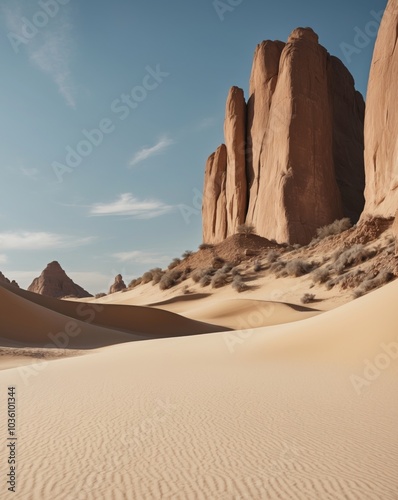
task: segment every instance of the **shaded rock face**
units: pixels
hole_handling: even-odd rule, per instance
[[[55,298],[62,298],[68,296],[73,296],[77,298],[93,297],[88,292],[78,285],[73,282],[67,275],[58,262],[54,261],[47,265],[39,277],[34,279],[31,285],[29,286],[28,291]]]
[[[0,284],[3,283],[10,284],[19,288],[19,287],[18,283],[14,280],[11,281],[3,275],[4,274],[0,272]]]
[[[371,67],[367,95],[367,106],[365,122],[365,162],[366,182],[365,197],[366,201],[364,215],[387,217],[394,216],[398,206],[398,64],[398,4],[396,0],[389,0],[380,27],[375,46]]]
[[[226,212],[227,220],[227,236],[231,235],[236,233],[237,227],[245,221],[247,206],[247,190],[245,149],[246,131],[246,105],[243,90],[237,87],[232,87],[230,91],[227,99],[224,129],[225,142],[227,153],[226,188],[226,198],[227,208]]]
[[[202,211],[203,239],[206,243],[215,243],[221,241],[227,237],[227,217],[226,184],[227,154],[226,146],[223,143],[207,160],[205,172],[205,181]]]
[[[235,233],[237,225],[244,222],[254,225],[258,235],[281,243],[308,243],[316,233],[316,229],[345,216],[356,222],[361,214],[364,203],[363,123],[365,105],[362,97],[355,89],[353,78],[340,60],[331,56],[318,42],[318,36],[310,28],[298,28],[292,32],[287,43],[266,41],[256,47],[250,81],[250,94],[246,108],[246,116],[241,114],[244,108],[243,91],[233,87],[228,96],[224,131],[227,154],[227,165],[221,165],[227,180],[226,207],[217,207],[209,201],[214,180],[220,178],[213,163],[211,178],[205,173],[205,194],[206,216],[203,220],[203,237],[205,242],[218,243],[228,235]],[[245,157],[236,161],[236,145],[242,141],[242,131],[246,128],[244,143]],[[227,227],[220,231],[214,230],[214,222],[225,210]],[[245,183],[241,176],[244,160],[246,167],[247,198],[235,195]],[[208,223],[213,223],[213,231],[209,240]]]
[[[121,274],[119,274],[115,277],[115,281],[114,284],[110,287],[109,294],[119,292],[127,288],[124,282]]]

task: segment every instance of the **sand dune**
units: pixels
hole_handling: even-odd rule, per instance
[[[250,328],[255,328],[293,322],[311,317],[320,313],[317,310],[312,308],[277,302],[241,299],[234,299],[217,301],[213,299],[212,303],[207,303],[200,306],[189,308],[182,314],[186,317],[238,330]]]
[[[110,304],[93,304],[69,301],[61,301],[5,285],[0,288],[1,307],[6,313],[0,327],[0,335],[11,340],[33,344],[41,343],[48,340],[48,333],[64,332],[66,323],[72,319],[89,337],[95,332],[99,332],[93,336],[93,340],[87,338],[83,341],[80,335],[77,342],[71,340],[70,347],[97,347],[130,340],[145,338],[175,336],[220,331],[220,327],[190,320],[167,311],[163,311],[141,306],[126,306]],[[109,329],[118,333],[105,332],[102,328]],[[134,337],[128,336],[124,333],[133,333]],[[104,336],[98,335],[101,331]]]
[[[21,431],[19,466],[18,499],[41,500],[54,499],[219,499],[392,500],[397,498],[398,435],[396,429],[398,414],[397,387],[398,361],[392,351],[389,358],[381,358],[383,347],[397,341],[396,327],[398,316],[396,305],[398,283],[394,283],[359,300],[327,313],[299,322],[238,332],[226,332],[189,337],[164,339],[105,347],[90,355],[49,362],[43,370],[31,377],[21,367],[0,372],[0,386],[3,394],[10,383],[18,387],[18,427]],[[365,359],[379,366],[371,379]],[[361,377],[365,381],[358,390],[352,377]],[[0,425],[3,433],[6,421],[2,418]]]

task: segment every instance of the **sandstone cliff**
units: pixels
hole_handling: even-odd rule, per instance
[[[58,262],[54,261],[47,265],[39,277],[34,279],[31,285],[29,286],[28,291],[56,298],[60,298],[68,296],[73,296],[77,298],[91,297],[92,295],[71,280],[67,275]]]
[[[364,203],[363,125],[365,108],[363,98],[355,89],[353,78],[340,60],[332,56],[318,43],[318,36],[309,28],[298,28],[292,32],[287,43],[266,41],[260,44],[255,52],[250,82],[250,94],[245,112],[243,91],[233,87],[228,95],[224,130],[227,161],[219,162],[211,155],[206,168],[203,208],[203,237],[205,242],[216,243],[236,232],[236,226],[245,221],[254,225],[259,235],[279,243],[308,243],[318,228],[346,215],[355,223],[361,214]],[[222,184],[223,178],[227,178],[225,190]],[[242,188],[247,184],[246,197]],[[211,193],[218,194],[214,200]]]
[[[366,203],[364,213],[368,215],[387,217],[394,216],[398,207],[398,66],[398,2],[394,0],[389,0],[381,24],[376,42],[371,68],[367,96],[367,106],[365,122],[365,158],[366,188],[365,193]]]

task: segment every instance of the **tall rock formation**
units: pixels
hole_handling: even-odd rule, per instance
[[[78,285],[73,282],[67,275],[58,262],[54,261],[47,265],[39,277],[34,279],[31,285],[29,286],[28,291],[56,298],[62,298],[68,296],[73,296],[77,298],[93,297],[88,292]]]
[[[227,151],[225,145],[223,144],[208,158],[205,171],[205,180],[203,202],[202,212],[203,238],[206,243],[216,243],[223,240],[227,237],[227,212],[226,189]]]
[[[237,227],[245,221],[247,208],[247,190],[245,149],[246,137],[246,104],[243,90],[237,87],[231,87],[227,100],[224,127],[224,132],[227,155],[226,187],[227,217],[227,234],[228,236],[236,233]]]
[[[365,195],[366,201],[364,214],[385,217],[393,217],[398,209],[398,70],[398,2],[394,0],[389,0],[380,27],[376,42],[371,66],[367,97],[367,106],[365,124],[365,161],[366,183]]]
[[[115,280],[113,284],[110,288],[109,290],[109,294],[115,293],[126,289],[127,288],[124,282],[121,274],[118,274],[115,278]]]
[[[260,158],[263,147],[267,145],[268,138],[267,134],[269,124],[271,104],[278,80],[279,72],[279,64],[282,52],[286,44],[279,41],[265,41],[258,45],[255,51],[251,73],[249,90],[250,94],[247,105],[247,145],[246,149],[247,163],[247,178],[249,190],[249,203],[247,216],[248,220],[254,220],[256,211],[260,180],[262,171]]]
[[[254,225],[259,235],[283,243],[308,243],[319,228],[347,215],[355,223],[362,212],[364,201],[363,195],[364,185],[363,141],[364,100],[355,89],[353,78],[340,60],[331,56],[318,42],[318,37],[311,28],[297,28],[290,36],[287,43],[266,41],[256,48],[250,81],[250,94],[247,106],[246,117],[236,111],[238,99],[240,111],[244,109],[243,92],[235,87],[231,89],[227,102],[225,129],[227,157],[226,173],[227,183],[225,208],[227,228],[219,232],[213,228],[210,240],[208,222],[217,220],[220,216],[208,198],[213,182],[205,173],[205,183],[203,231],[204,241],[215,243],[236,232],[237,225],[244,221]],[[231,196],[233,183],[238,177],[235,192],[245,183],[237,173],[242,171],[243,157],[238,165],[234,151],[246,126],[246,167],[247,200]],[[213,163],[212,179],[219,178]],[[242,208],[246,204],[246,213],[242,216]]]

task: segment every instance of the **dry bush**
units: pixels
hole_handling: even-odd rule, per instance
[[[299,259],[296,259],[291,261],[286,264],[286,273],[290,276],[299,277],[309,273],[314,269],[314,263],[310,263]]]
[[[223,270],[218,270],[214,275],[212,278],[211,283],[212,288],[220,288],[228,284],[229,280],[228,278],[228,274],[222,271]]]
[[[232,288],[238,292],[239,293],[249,290],[249,286],[244,282],[240,276],[236,276],[233,281],[232,284]]]
[[[132,289],[141,284],[142,280],[142,278],[140,277],[132,280],[131,281],[128,286],[129,289]]]
[[[230,273],[234,267],[235,266],[231,263],[227,263],[229,262],[225,263],[221,269],[224,273]]]
[[[369,249],[365,248],[363,244],[358,244],[344,250],[339,251],[334,254],[334,261],[335,259],[334,268],[338,274],[342,274],[348,268],[359,264],[375,256],[377,251],[373,249]]]
[[[203,269],[197,269],[192,272],[191,276],[192,280],[196,283],[199,283],[201,279],[205,276],[209,276],[211,278],[214,274],[215,270],[212,268],[207,268]]]
[[[326,237],[339,234],[351,228],[352,226],[351,222],[349,218],[344,218],[340,220],[336,220],[331,224],[317,229],[317,235],[312,242],[318,242]]]
[[[169,263],[168,269],[171,270],[178,266],[181,262],[181,259],[177,258],[174,258],[170,264]]]
[[[225,263],[225,260],[222,258],[218,256],[217,256],[213,258],[212,263],[212,267],[215,269],[219,269],[223,267]]]
[[[375,277],[367,279],[368,280],[363,281],[361,285],[355,290],[353,294],[355,298],[361,297],[370,291],[374,290],[388,283],[394,279],[394,274],[388,271],[381,271]]]
[[[213,249],[215,245],[207,243],[203,243],[201,244],[200,244],[198,248],[200,249],[198,250],[202,250]]]
[[[210,274],[207,274],[203,275],[199,282],[199,283],[201,287],[205,287],[210,285],[212,281],[212,277]]]
[[[314,283],[318,283],[322,284],[327,282],[329,280],[330,276],[330,272],[328,269],[324,268],[317,268],[319,269],[315,269],[312,273],[312,278]]]
[[[315,298],[315,296],[314,294],[306,293],[301,297],[301,302],[302,304],[306,304],[314,302]]]
[[[275,262],[270,266],[270,270],[271,272],[276,274],[280,272],[286,268],[287,262],[280,260],[279,260]]]
[[[244,223],[245,224],[240,224],[237,228],[237,232],[246,236],[253,234],[255,234],[255,228],[254,226],[250,224]]]
[[[262,269],[262,265],[260,261],[258,260],[257,259],[254,263],[254,267],[253,268],[254,272],[260,272]]]
[[[98,293],[95,295],[95,299],[97,299],[107,296],[107,294],[102,292],[100,293]]]
[[[187,295],[191,293],[191,291],[188,286],[189,285],[185,285],[183,288],[183,290],[182,290],[184,295]]]
[[[142,277],[142,284],[145,284],[151,282],[153,279],[153,273],[150,271],[148,271],[144,273]]]
[[[182,271],[172,270],[170,271],[165,273],[160,280],[159,285],[160,290],[165,290],[173,287],[179,283],[182,275]]]
[[[269,264],[274,263],[279,259],[280,255],[280,254],[278,251],[274,250],[270,250],[267,255],[267,260]]]
[[[182,255],[183,260],[184,259],[186,259],[191,256],[192,256],[194,252],[190,250],[186,250]]]

